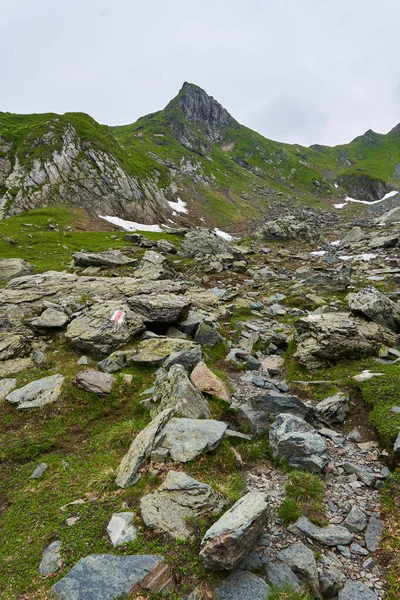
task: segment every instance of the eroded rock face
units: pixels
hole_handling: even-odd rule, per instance
[[[34,269],[32,265],[28,262],[18,258],[2,258],[0,261],[0,281],[4,281],[8,280],[22,276],[32,274]]]
[[[366,318],[392,330],[396,332],[400,331],[400,309],[396,303],[391,300],[384,294],[372,286],[368,286],[351,297],[349,301],[349,306],[354,314],[360,314]]]
[[[318,369],[343,359],[377,355],[381,346],[396,346],[398,342],[398,336],[386,328],[376,323],[366,321],[358,317],[345,313],[328,313],[321,315],[311,315],[299,319],[295,322],[297,347],[294,357],[302,364],[311,370]]]
[[[124,345],[135,336],[144,331],[144,324],[142,318],[131,310],[127,305],[118,301],[110,301],[95,304],[83,314],[75,318],[69,325],[66,332],[66,336],[72,348],[80,352],[87,352],[98,358],[102,358]]]
[[[96,266],[112,267],[127,266],[134,266],[138,264],[136,259],[131,258],[125,255],[120,250],[110,250],[96,253],[82,251],[74,254],[73,258],[75,266],[83,267]]]
[[[188,523],[188,519],[221,512],[226,501],[208,485],[198,481],[181,472],[169,471],[165,480],[156,492],[143,497],[140,502],[142,517],[146,526],[152,529],[156,529],[169,534],[176,539],[186,539],[192,536],[192,532]]]
[[[201,543],[200,556],[206,568],[217,570],[231,570],[235,568],[260,535],[267,523],[268,505],[263,494],[258,492],[250,492],[244,496],[214,524],[206,533]]]

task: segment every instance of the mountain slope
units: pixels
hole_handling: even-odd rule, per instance
[[[177,201],[178,196],[188,203],[191,222],[197,223],[203,218],[208,224],[224,225],[259,217],[266,205],[283,197],[293,201],[329,208],[333,200],[348,194],[366,200],[375,200],[400,183],[400,126],[395,127],[387,136],[369,131],[346,145],[331,147],[315,145],[309,148],[272,141],[241,125],[215,100],[200,88],[185,82],[178,95],[161,111],[142,117],[134,124],[115,127],[101,125],[83,113],[28,115],[0,114],[0,215],[17,214],[30,209],[57,203],[73,203],[97,214],[112,214],[145,223],[170,219],[173,215],[167,200]]]

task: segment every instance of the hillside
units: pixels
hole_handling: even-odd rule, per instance
[[[269,140],[240,124],[215,100],[197,86],[185,82],[178,95],[161,111],[142,117],[134,124],[115,127],[100,125],[88,115],[80,113],[29,115],[0,114],[0,213],[2,217],[53,204],[75,204],[95,214],[115,215],[143,223],[164,222],[173,216],[168,201],[176,201],[178,197],[187,203],[191,222],[199,223],[202,218],[209,224],[225,226],[259,217],[267,205],[281,199],[329,209],[334,201],[347,195],[366,200],[377,200],[400,182],[400,126],[385,135],[369,131],[346,145],[331,147],[314,145],[308,148]]]

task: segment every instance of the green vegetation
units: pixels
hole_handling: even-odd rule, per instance
[[[285,488],[287,497],[281,504],[278,510],[278,516],[286,523],[295,522],[301,515],[305,515],[311,521],[318,525],[322,526],[327,524],[326,513],[324,502],[326,490],[325,485],[319,476],[303,471],[291,471],[289,474],[289,481]]]
[[[268,595],[268,600],[312,600],[312,596],[306,591],[298,589],[291,585],[287,585],[283,587],[272,586],[271,590]]]
[[[384,558],[388,563],[387,579],[389,586],[387,600],[397,600],[400,596],[400,534],[399,525],[400,503],[400,470],[399,468],[388,478],[383,492],[382,501],[384,511],[385,521],[384,535],[382,547],[382,553]]]

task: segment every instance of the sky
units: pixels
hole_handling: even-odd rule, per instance
[[[101,123],[112,125],[131,123],[141,116],[162,109],[178,92],[184,81],[194,82],[215,98],[240,122],[271,139],[304,145],[345,143],[369,129],[385,134],[400,121],[400,53],[398,48],[399,0],[196,0],[0,0],[0,111],[18,113],[82,111],[88,113]]]

